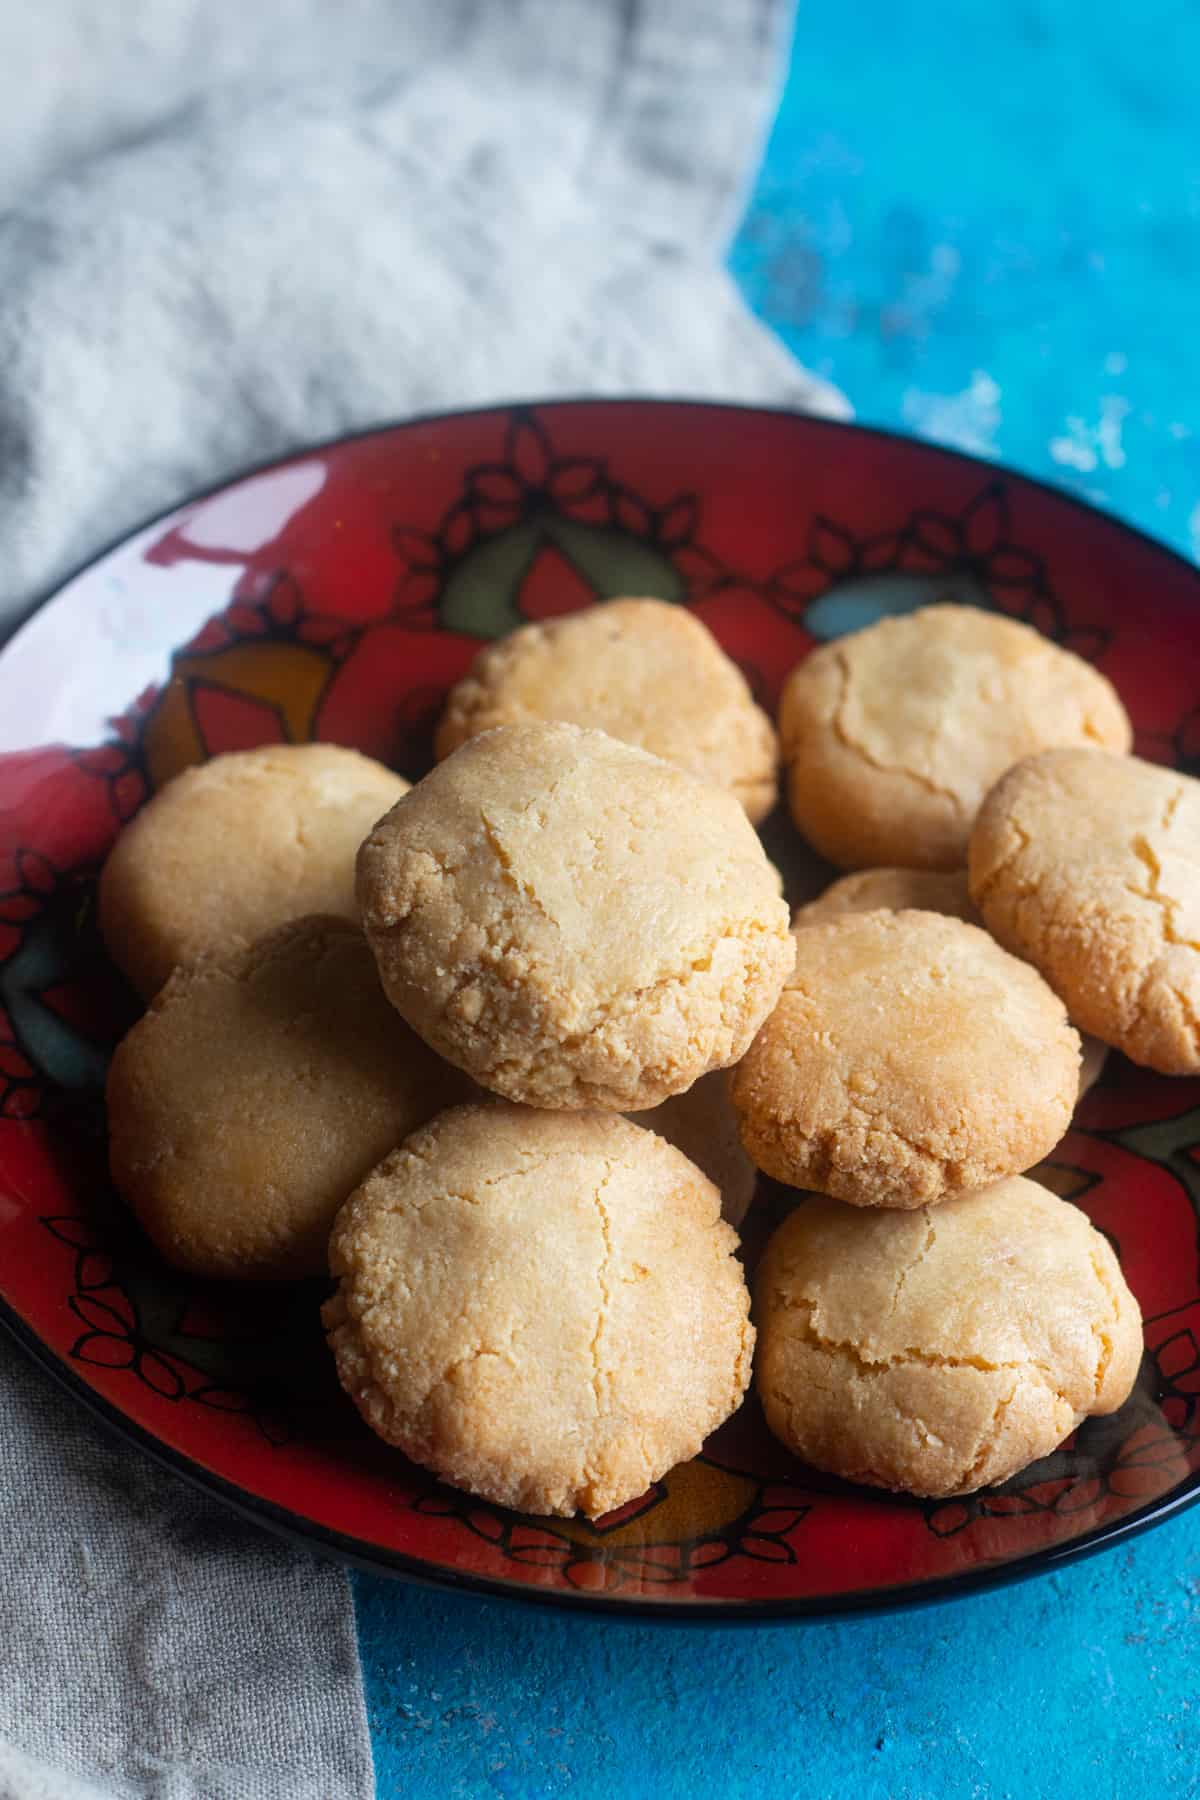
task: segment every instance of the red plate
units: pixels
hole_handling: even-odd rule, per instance
[[[1043,1174],[1114,1239],[1146,1317],[1146,1359],[1132,1400],[998,1491],[929,1504],[852,1488],[810,1473],[771,1441],[754,1403],[645,1498],[595,1525],[518,1517],[438,1485],[371,1437],[335,1386],[310,1288],[252,1292],[183,1280],[156,1260],[106,1183],[101,1092],[106,1055],[133,1012],[95,937],[94,875],[122,821],[182,766],[226,748],[319,738],[355,745],[418,777],[429,763],[431,730],[445,692],[483,643],[521,622],[635,592],[689,604],[744,666],[766,704],[814,640],[952,594],[1022,617],[1095,662],[1116,681],[1135,721],[1139,754],[1200,773],[1200,573],[1148,539],[1038,484],[932,447],[825,421],[699,404],[579,402],[450,416],[383,430],[302,455],[181,507],[90,565],[11,642],[0,666],[0,892],[0,1302],[15,1334],[101,1415],[186,1476],[255,1517],[380,1569],[534,1598],[673,1616],[830,1612],[972,1589],[1108,1542],[1192,1499],[1198,1487],[1200,1083],[1145,1074],[1116,1057]],[[766,1183],[746,1230],[750,1258],[788,1197]],[[776,854],[791,828],[777,819],[768,832]]]

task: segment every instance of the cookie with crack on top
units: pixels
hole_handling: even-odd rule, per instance
[[[559,723],[504,726],[470,740],[431,772],[376,827],[358,853],[358,891],[364,924],[391,1002],[437,1051],[502,1097],[530,1105],[639,1111],[739,1058],[777,999],[794,956],[786,905],[757,836],[733,794],[600,732]]]
[[[796,1187],[817,1189],[859,1206],[915,1208],[1023,1171],[1047,1155],[1067,1129],[1078,1094],[1081,1044],[1062,1003],[1034,968],[1006,952],[981,928],[929,912],[910,910],[841,915],[796,931],[797,961],[778,1005],[730,1079],[744,1147],[762,1171]]]
[[[359,928],[336,917],[312,917],[289,923],[254,944],[177,970],[115,1052],[107,1084],[110,1161],[115,1184],[165,1258],[194,1274],[243,1279],[287,1279],[324,1274],[330,1225],[347,1193],[388,1150],[435,1112],[469,1096],[472,1086],[438,1059],[389,1006],[380,989],[373,960]]]
[[[482,650],[466,676],[452,690],[436,736],[436,752],[440,760],[475,735],[500,725],[554,719],[600,730],[733,791],[754,824],[766,816],[777,797],[778,746],[773,722],[754,701],[745,677],[702,622],[682,606],[650,598],[622,598],[544,622],[527,625]]]
[[[1133,1389],[1142,1351],[1141,1315],[1108,1242],[1077,1208],[1023,1177],[1013,1177],[929,1211],[868,1214],[818,1196],[802,1202],[775,1231],[756,1273],[754,1310],[759,1333],[755,1381],[771,1431],[804,1461],[843,1478],[926,1497],[945,1497],[1000,1483],[1058,1446],[1089,1415],[1115,1412]]]
[[[754,1336],[735,1234],[719,1217],[719,1197],[712,1183],[674,1147],[616,1114],[546,1112],[496,1103],[456,1108],[438,1117],[383,1162],[345,1203],[331,1239],[331,1271],[340,1284],[323,1315],[342,1384],[373,1431],[445,1480],[504,1506],[542,1514],[599,1516],[637,1497],[676,1464],[697,1454],[705,1438],[741,1404],[750,1376]]]
[[[290,919],[309,914],[337,914],[357,923],[353,861],[359,844],[374,823],[408,790],[409,784],[384,766],[349,748],[316,743],[272,746],[225,754],[183,771],[158,792],[122,831],[102,871],[98,896],[100,928],[110,954],[145,999],[156,993],[174,968],[207,953],[226,951],[234,940],[250,941]]]
[[[1010,771],[987,796],[971,838],[969,867],[970,889],[994,937],[1036,965],[1065,1001],[1080,1027],[1123,1051],[1134,1061],[1169,1075],[1200,1072],[1200,782],[1167,768],[1094,750],[1056,750],[1028,759]]]
[[[967,606],[938,604],[877,623],[819,648],[795,669],[784,686],[778,719],[792,815],[801,832],[829,861],[848,869],[890,864],[948,870],[964,865],[970,829],[985,793],[1010,766],[1029,755],[1054,745],[1096,745],[1124,753],[1133,741],[1128,717],[1112,685],[1093,667],[1013,618]]]
[[[792,924],[795,929],[849,912],[916,909],[944,914],[980,926],[984,921],[970,898],[966,870],[938,871],[884,866],[852,873],[835,880],[814,900],[794,910]],[[1083,1033],[1079,1086],[1081,1098],[1102,1075],[1108,1047],[1096,1038]]]
[[[685,1093],[670,1097],[656,1108],[633,1115],[633,1122],[663,1136],[701,1169],[720,1191],[722,1217],[736,1229],[740,1229],[754,1196],[758,1172],[741,1145],[737,1119],[729,1097],[727,1072],[717,1070],[702,1078]]]

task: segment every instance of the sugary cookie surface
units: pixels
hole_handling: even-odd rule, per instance
[[[792,922],[794,928],[850,912],[915,909],[939,913],[978,925],[982,921],[970,898],[965,870],[941,871],[899,867],[868,868],[836,879],[815,899],[796,909]]]
[[[100,924],[109,951],[145,998],[155,994],[174,968],[208,952],[223,952],[237,938],[248,942],[292,918],[321,912],[357,920],[353,859],[363,835],[409,788],[404,778],[357,752],[333,744],[277,745],[219,756],[185,771],[165,786],[122,831],[103,871],[99,891]]]
[[[558,720],[602,730],[735,792],[753,823],[764,818],[776,798],[778,749],[774,725],[754,701],[744,676],[701,622],[684,607],[655,599],[618,599],[547,622],[527,625],[482,651],[468,675],[452,690],[437,735],[437,753],[442,759],[470,737],[499,725],[537,720]]]
[[[978,926],[984,922],[970,897],[966,870],[942,871],[887,867],[862,870],[838,878],[814,900],[797,908],[792,919],[793,930],[848,912],[915,909],[944,914]],[[1079,1097],[1091,1089],[1103,1072],[1108,1046],[1096,1037],[1081,1033],[1082,1049],[1079,1082]]]
[[[1011,617],[971,607],[941,603],[873,625],[815,650],[789,677],[780,703],[779,724],[792,813],[801,831],[821,853],[843,868],[895,865],[940,869],[962,867],[973,819],[987,790],[1016,760],[1053,745],[1098,745],[1124,752],[1131,744],[1130,722],[1111,683],[1090,665]]]
[[[118,1048],[110,1067],[107,1096],[111,1167],[116,1184],[168,1261],[203,1275],[254,1279],[311,1276],[325,1273],[329,1229],[348,1191],[397,1140],[444,1106],[464,1098],[470,1084],[440,1061],[386,1003],[361,931],[337,917],[296,920],[248,947],[177,971]]]
[[[503,727],[471,740],[427,776],[374,830],[359,852],[358,896],[385,988],[398,1010],[444,1055],[505,1098],[543,1106],[645,1109],[738,1059],[777,998],[794,958],[787,910],[758,838],[734,795],[601,733],[557,723]]]
[[[1141,1316],[1110,1246],[1083,1213],[1032,1181],[1019,1177],[915,1213],[862,1212],[819,1197],[803,1201],[775,1233],[755,1278],[755,1314],[760,1333],[755,1380],[772,1431],[807,1461],[851,1480],[935,1497],[996,1484],[1056,1446],[1087,1414],[1114,1412],[1130,1394],[1142,1350]]]
[[[1067,1128],[1079,1089],[1080,1045],[1061,1002],[1033,968],[1001,949],[985,932],[956,919],[909,909],[844,915],[796,931],[796,965],[777,1008],[730,1079],[744,1146],[761,1169],[792,1186],[814,1188],[861,1206],[914,1207],[1018,1173],[1046,1155]]]
[[[969,874],[972,894],[995,938],[1037,965],[1065,1001],[1080,1026],[1139,1062],[1170,1075],[1200,1070],[1200,783],[1173,770],[1100,751],[1045,752],[1016,766],[987,797],[971,840]]]
[[[705,1436],[739,1406],[749,1380],[754,1336],[734,1232],[720,1219],[718,1191],[682,1154],[657,1136],[614,1114],[562,1114],[497,1104],[453,1109],[413,1136],[363,1183],[339,1215],[331,1245],[331,1269],[341,1284],[324,1315],[343,1384],[375,1431],[448,1480],[502,1504],[540,1513],[597,1516],[637,1496],[675,1464],[697,1453]]]

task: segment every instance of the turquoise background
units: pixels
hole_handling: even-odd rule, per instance
[[[931,436],[1060,481],[1200,559],[1200,8],[1145,0],[1135,9],[1099,0],[1012,0],[998,7],[865,0],[804,6],[780,113],[730,261],[752,305],[806,361],[844,386],[862,419]],[[1124,1547],[1030,1583],[932,1609],[834,1624],[708,1630],[612,1624],[355,1577],[364,1670],[381,1800],[426,1796],[735,1797],[858,1800],[998,1800],[1200,1794],[1200,1509]]]

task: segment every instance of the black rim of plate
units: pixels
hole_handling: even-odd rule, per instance
[[[28,1324],[4,1294],[0,1292],[0,1322],[43,1369],[83,1405],[102,1426],[208,1496],[302,1548],[321,1552],[373,1574],[398,1577],[424,1587],[445,1588],[557,1610],[585,1611],[596,1617],[677,1625],[787,1622],[895,1612],[1010,1585],[1066,1566],[1180,1514],[1200,1499],[1200,1469],[1145,1505],[1066,1542],[952,1574],[888,1588],[867,1588],[838,1594],[757,1599],[649,1599],[555,1588],[473,1573],[348,1536],[242,1489],[154,1435],[86,1382]],[[115,537],[70,572],[26,614],[0,647],[0,663],[25,628],[78,578],[95,569],[127,541],[181,510],[300,457],[330,451],[344,444],[449,420],[530,411],[539,414],[571,408],[669,410],[687,407],[745,418],[787,419],[808,431],[864,436],[1036,489],[1175,563],[1195,581],[1200,600],[1200,570],[1182,555],[1137,527],[1034,475],[882,427],[821,417],[794,410],[688,398],[578,396],[442,410],[375,425],[279,453],[185,497]]]

